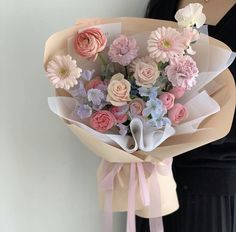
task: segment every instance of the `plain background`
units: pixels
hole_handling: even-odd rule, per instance
[[[100,160],[85,148],[71,133],[56,116],[49,111],[47,104],[47,97],[52,95],[53,91],[45,76],[42,64],[45,40],[52,34],[74,24],[78,18],[99,17],[134,16],[143,17],[148,0],[40,0],[0,0],[0,131],[0,232],[76,232],[80,231],[99,232],[101,215],[98,205],[96,185],[96,170]],[[125,215],[117,215],[114,227],[116,232],[125,232]]]

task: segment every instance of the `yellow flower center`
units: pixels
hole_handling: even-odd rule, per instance
[[[64,79],[65,78],[69,75],[69,73],[67,69],[63,68],[62,67],[59,71],[59,73],[58,73],[60,77]]]
[[[164,40],[162,44],[164,48],[170,48],[171,46],[171,42],[167,40]]]

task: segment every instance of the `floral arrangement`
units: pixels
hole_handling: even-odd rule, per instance
[[[167,125],[175,125],[180,123],[188,117],[188,109],[177,100],[182,98],[186,91],[190,91],[196,83],[199,72],[197,65],[193,58],[194,52],[191,45],[199,39],[199,33],[197,28],[201,27],[204,22],[202,19],[202,12],[198,10],[200,6],[197,4],[194,9],[197,14],[194,18],[182,18],[186,15],[184,12],[189,10],[187,8],[177,11],[176,18],[182,28],[179,30],[169,27],[160,27],[151,33],[146,43],[147,55],[143,57],[138,56],[139,47],[144,45],[138,44],[135,39],[122,34],[117,36],[108,46],[107,39],[101,29],[95,27],[87,28],[77,33],[74,39],[74,50],[81,57],[92,62],[99,58],[101,62],[101,70],[100,75],[94,75],[95,70],[83,70],[70,55],[60,56],[55,56],[52,60],[48,62],[46,70],[48,78],[56,88],[63,88],[72,93],[78,99],[80,104],[77,109],[77,115],[82,120],[89,119],[89,126],[98,131],[103,133],[109,130],[117,131],[122,135],[130,134],[129,124],[133,118],[139,118],[146,127],[153,127],[157,129],[161,129]]]
[[[235,90],[232,78],[226,75],[216,81],[214,79],[231,64],[234,57],[231,51],[220,42],[212,39],[200,32],[202,26],[206,19],[200,4],[195,3],[177,11],[175,17],[178,23],[178,28],[170,27],[170,22],[164,21],[131,18],[81,20],[79,25],[57,33],[50,37],[46,44],[44,62],[48,79],[57,90],[57,96],[48,99],[50,109],[60,117],[64,119],[66,124],[83,143],[98,156],[102,158],[97,174],[98,178],[98,190],[102,208],[106,213],[103,232],[112,232],[112,212],[127,211],[127,231],[135,232],[135,214],[142,217],[150,218],[150,232],[163,231],[161,217],[177,210],[178,206],[176,187],[171,170],[172,157],[223,137],[226,133],[232,120],[232,107],[235,103]],[[194,136],[175,137],[162,147],[161,144],[170,137],[183,134],[190,134]],[[202,126],[203,119],[209,117],[206,124]],[[148,30],[144,32],[146,25]],[[220,123],[225,120],[224,124]]]

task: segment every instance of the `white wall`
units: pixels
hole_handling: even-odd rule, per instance
[[[51,113],[47,106],[47,99],[53,92],[45,77],[42,65],[44,43],[51,34],[66,27],[71,26],[78,18],[108,16],[143,16],[148,0],[31,0],[0,0],[0,131],[0,232],[73,232],[84,231],[99,232],[100,220],[100,212],[98,206],[96,187],[96,168],[100,160],[89,152],[71,133],[56,116]],[[115,232],[125,232],[125,215],[119,215],[115,224]]]

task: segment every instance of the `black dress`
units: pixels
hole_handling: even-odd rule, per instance
[[[230,133],[224,138],[181,155],[174,158],[173,167],[173,172],[177,185],[177,191],[180,207],[176,212],[164,217],[164,224],[165,232],[236,232],[236,117],[234,116],[233,124]],[[222,41],[228,45],[234,51],[236,51],[236,4],[235,4],[220,21],[216,26],[209,26],[209,35]],[[147,11],[147,17],[168,20],[174,20],[174,15],[178,7],[178,1],[172,0],[162,0],[158,1],[151,1]],[[149,223],[147,219],[137,217],[136,224],[137,232],[149,232]],[[236,60],[229,68],[236,80]]]

